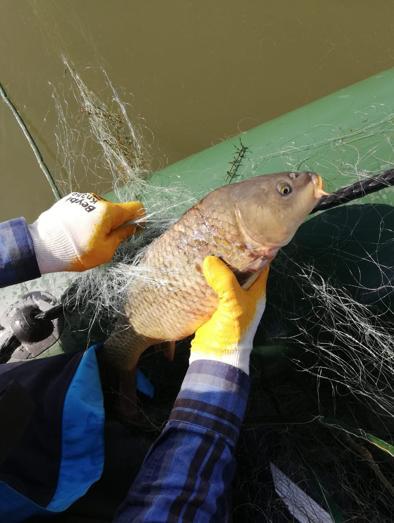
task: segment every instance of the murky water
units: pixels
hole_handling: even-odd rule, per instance
[[[112,0],[56,0],[0,0],[0,79],[22,114],[53,172],[60,167],[56,164],[57,150],[54,135],[57,119],[52,96],[54,87],[61,93],[67,93],[69,81],[60,57],[62,53],[71,59],[93,89],[100,94],[104,87],[97,69],[103,65],[130,105],[130,114],[143,120],[155,167],[164,166],[226,138],[393,65],[394,49],[392,42],[394,5],[386,0],[367,2],[352,0],[343,3],[318,0],[292,0],[247,1],[224,0],[195,2],[184,0],[160,1]],[[0,177],[1,181],[0,220],[24,214],[30,221],[53,201],[53,197],[20,131],[4,105],[0,103]],[[77,170],[81,188],[97,188],[96,179],[104,173],[92,170],[85,174],[82,161]],[[82,109],[73,104],[69,109],[76,113]]]

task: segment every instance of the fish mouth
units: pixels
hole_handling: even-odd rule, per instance
[[[320,175],[313,173],[311,176],[312,182],[314,186],[314,194],[315,198],[319,200],[324,196],[329,196],[330,194],[323,190],[323,185],[324,183],[322,178]]]

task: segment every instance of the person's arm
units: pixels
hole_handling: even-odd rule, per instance
[[[23,217],[0,224],[0,287],[14,284],[33,279],[47,273],[65,271],[82,271],[109,261],[120,243],[136,231],[137,223],[143,220],[143,205],[139,202],[112,203],[92,193],[71,193],[57,202],[49,209],[41,214],[33,224],[28,225]]]
[[[6,222],[0,223],[0,287],[3,287],[39,277],[41,273],[38,266],[31,236],[29,232],[28,226],[24,218],[18,218]]]
[[[228,518],[230,489],[235,469],[234,451],[246,407],[249,388],[249,359],[255,332],[265,307],[265,291],[268,272],[267,268],[248,291],[241,289],[231,271],[218,258],[208,257],[204,263],[204,274],[208,282],[218,294],[219,302],[218,308],[209,321],[197,330],[191,349],[191,362],[167,424],[145,459],[143,464],[115,518],[114,523],[146,522],[211,521],[225,522]]]

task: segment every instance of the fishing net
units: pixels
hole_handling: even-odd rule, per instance
[[[394,490],[393,448],[394,364],[392,298],[393,269],[392,264],[394,213],[385,191],[374,198],[321,213],[305,223],[289,246],[282,250],[272,266],[268,292],[268,306],[258,333],[252,361],[252,392],[238,450],[238,468],[234,492],[233,521],[292,521],[289,511],[300,521],[329,521],[391,521]],[[113,200],[141,199],[149,211],[143,233],[123,244],[111,264],[83,273],[64,295],[68,317],[68,336],[70,345],[86,345],[108,334],[121,313],[127,289],[137,279],[149,280],[150,276],[138,263],[145,247],[196,200],[178,179],[171,186],[161,187],[149,181],[151,166],[143,122],[131,123],[126,105],[104,71],[100,71],[105,88],[99,97],[89,90],[81,75],[64,59],[70,83],[60,91],[54,88],[54,101],[59,118],[57,132],[59,162],[56,178],[63,193],[83,188],[83,173],[97,172],[97,186],[89,190],[111,190]],[[371,176],[362,166],[371,157],[378,159],[381,170],[393,166],[394,115],[385,113],[385,107],[370,107],[371,111],[382,113],[371,125],[366,115],[364,126],[348,133],[333,127],[329,138],[318,140],[319,128],[303,135],[303,145],[298,145],[298,137],[268,155],[257,147],[248,151],[236,147],[223,183],[267,171],[264,166],[279,157],[288,171],[306,169],[321,172],[328,169],[338,174],[332,179],[333,189],[343,186],[346,180]],[[156,399],[143,402],[143,411],[153,433],[160,432],[187,366],[187,343],[179,344],[176,363],[166,362],[160,353],[148,351],[141,365],[156,387]],[[272,470],[280,471],[289,483],[286,496],[278,495],[279,487]],[[325,514],[313,515],[309,496],[324,509]],[[371,144],[366,152],[360,145],[367,137]],[[305,499],[297,490],[297,486],[308,495]]]
[[[115,201],[142,200],[148,212],[142,220],[145,225],[141,234],[123,243],[117,252],[112,263],[84,273],[65,299],[68,308],[83,313],[88,306],[91,318],[100,322],[103,318],[118,317],[123,313],[123,305],[128,287],[135,278],[149,281],[150,277],[139,264],[145,246],[171,225],[179,214],[178,209],[190,206],[195,202],[195,197],[180,183],[167,187],[162,187],[149,183],[148,177],[150,173],[149,150],[143,144],[143,128],[132,124],[127,113],[127,106],[121,99],[104,70],[99,71],[107,88],[105,101],[97,97],[87,86],[81,77],[64,57],[64,64],[71,79],[69,91],[60,93],[54,88],[53,97],[58,116],[56,139],[58,146],[58,159],[57,182],[63,193],[82,190],[90,174],[94,173],[95,186],[88,189],[99,193],[111,191],[109,197]],[[75,111],[69,111],[68,97],[72,102]]]

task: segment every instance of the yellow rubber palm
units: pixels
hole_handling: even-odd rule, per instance
[[[255,334],[259,323],[265,309],[266,299],[266,287],[269,270],[269,266],[265,267],[250,288],[246,290],[241,287],[233,273],[224,262],[213,256],[208,256],[203,262],[203,272],[207,282],[217,294],[219,301],[217,309],[209,320],[198,329],[192,342],[190,362],[200,359],[210,359],[224,362],[239,368],[245,372],[249,373],[249,360]]]

